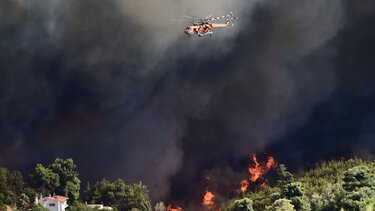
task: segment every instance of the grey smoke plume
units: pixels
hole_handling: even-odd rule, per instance
[[[165,111],[169,119],[154,114],[165,102],[158,106],[151,100],[159,88],[167,74],[172,71],[191,69],[194,73],[201,59],[219,56],[218,52],[228,53],[230,44],[224,45],[216,45],[234,37],[237,32],[233,29],[232,33],[223,33],[222,38],[218,37],[216,43],[207,43],[203,49],[199,39],[186,40],[182,32],[184,23],[172,22],[171,19],[178,18],[184,14],[202,16],[212,12],[221,15],[233,11],[250,10],[255,1],[237,1],[230,5],[223,1],[208,1],[204,4],[195,2],[156,1],[152,2],[108,1],[45,1],[31,2],[19,0],[8,0],[1,3],[2,12],[1,45],[3,50],[1,55],[3,68],[1,106],[1,119],[3,142],[1,163],[13,166],[30,164],[47,157],[77,155],[79,151],[89,153],[101,149],[106,155],[115,149],[112,147],[120,144],[115,141],[125,142],[119,145],[139,150],[137,154],[148,151],[141,144],[147,144],[147,138],[142,134],[152,134],[163,130],[171,134],[152,141],[149,151],[155,151],[152,146],[158,146],[159,151],[168,148],[166,162],[174,161],[175,165],[168,165],[161,162],[154,165],[155,178],[161,178],[154,182],[156,186],[162,186],[177,168],[180,162],[179,157],[178,141],[182,136],[186,119],[189,115],[182,114],[182,119],[177,118],[173,112]],[[145,128],[148,132],[132,129],[143,121],[154,121],[147,118],[161,118],[154,120],[156,129],[146,124]],[[125,157],[120,156],[122,161],[131,166],[135,158],[131,153],[125,153]],[[190,57],[192,68],[181,67],[180,62]],[[147,161],[160,155],[157,151],[141,160]],[[143,170],[126,175],[145,177]],[[10,158],[13,153],[24,154],[16,160]],[[57,151],[47,150],[58,146],[62,148]],[[94,139],[94,146],[83,147],[92,144],[90,139]],[[124,125],[126,134],[120,132]],[[127,134],[131,130],[136,134]],[[119,176],[124,176],[125,169]]]
[[[317,50],[337,33],[342,23],[342,1],[333,1],[329,3],[322,1],[296,3],[289,6],[288,2],[271,1],[258,6],[274,15],[270,20],[263,20],[266,33],[242,43],[233,53],[240,52],[239,58],[233,58],[234,65],[227,67],[231,73],[225,84],[217,94],[216,84],[206,84],[206,82],[189,81],[179,86],[182,90],[159,92],[149,105],[133,120],[137,126],[132,126],[129,133],[142,134],[128,139],[137,142],[132,145],[144,150],[146,145],[151,147],[137,166],[151,166],[146,170],[140,168],[136,178],[141,178],[156,187],[162,185],[168,188],[168,177],[174,174],[181,164],[182,153],[178,146],[183,138],[190,135],[186,127],[187,122],[191,119],[209,119],[219,117],[224,120],[225,136],[211,142],[212,146],[217,142],[229,146],[224,150],[212,150],[204,147],[201,156],[214,157],[229,157],[231,153],[236,152],[235,156],[242,158],[250,152],[262,150],[272,140],[281,135],[286,129],[303,121],[311,107],[327,98],[333,90],[335,82],[331,62],[334,53],[334,49],[322,53],[323,57],[316,62],[310,61],[309,67],[305,67],[305,63],[298,64],[299,59]],[[129,159],[123,170],[129,168],[133,172],[134,162],[140,150],[127,149],[135,153],[134,159]],[[197,140],[188,140],[188,144],[199,145],[206,141],[200,136]],[[201,159],[197,159],[188,170],[200,165]],[[315,85],[320,82],[319,90]],[[143,131],[151,132],[144,135]],[[193,131],[192,139],[196,138]],[[148,175],[154,175],[148,179]]]
[[[342,16],[343,10],[341,1],[316,1],[312,2],[304,1],[295,2],[285,1],[266,1],[264,11],[270,13],[272,17],[259,17],[258,23],[260,34],[254,33],[241,51],[241,59],[235,66],[237,70],[233,75],[233,85],[226,91],[233,92],[230,97],[241,98],[230,100],[229,106],[220,110],[218,115],[227,115],[227,126],[233,135],[238,137],[241,147],[243,142],[251,142],[249,147],[254,147],[261,149],[273,139],[281,135],[287,129],[296,124],[300,123],[308,114],[311,107],[324,100],[331,94],[335,86],[334,70],[332,66],[332,61],[335,54],[335,48],[319,50],[329,39],[335,36],[342,24]],[[308,55],[316,51],[321,51],[316,58],[308,58]],[[262,18],[270,18],[268,21]],[[250,145],[256,142],[255,146]],[[224,103],[220,105],[228,105]],[[233,93],[240,93],[239,95]],[[247,149],[242,147],[238,148]]]
[[[340,45],[336,40],[341,31],[357,23],[349,20],[370,17],[373,13],[360,3],[355,4],[340,0],[323,1],[293,0],[236,0],[229,2],[224,0],[188,1],[157,0],[153,1],[102,0],[65,0],[41,1],[5,0],[0,3],[0,65],[1,69],[0,86],[0,164],[16,168],[29,168],[37,162],[48,162],[55,157],[74,157],[84,178],[93,180],[102,177],[113,178],[122,177],[128,182],[143,181],[149,186],[154,199],[177,198],[170,191],[178,192],[210,169],[228,169],[252,152],[259,152],[291,131],[296,130],[308,122],[315,107],[330,100],[341,86],[342,73],[337,71],[337,60]],[[234,27],[215,32],[214,38],[187,38],[182,34],[186,23],[174,21],[183,15],[202,16],[228,14],[231,10],[241,18]],[[360,136],[366,140],[374,134]],[[352,13],[348,13],[348,8],[353,8]]]

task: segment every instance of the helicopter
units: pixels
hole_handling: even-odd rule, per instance
[[[184,16],[185,20],[192,21],[193,21],[193,25],[189,26],[186,27],[184,33],[189,37],[196,34],[200,37],[208,35],[211,37],[213,36],[213,29],[216,28],[224,28],[228,27],[231,22],[232,26],[234,26],[233,21],[239,18],[235,17],[231,11],[230,14],[222,16],[214,17],[211,16],[213,15],[210,15],[204,18],[198,18],[190,16]],[[222,20],[220,19],[225,19],[225,23],[212,23],[212,21]]]

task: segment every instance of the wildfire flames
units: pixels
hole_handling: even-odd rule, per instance
[[[247,179],[242,180],[241,183],[240,191],[242,192],[246,192],[247,191],[251,181],[252,184],[253,183],[257,181],[262,178],[263,178],[264,175],[268,173],[271,168],[275,168],[277,164],[274,158],[271,156],[268,157],[266,163],[262,165],[262,164],[259,163],[257,158],[255,154],[251,154],[251,159],[253,163],[253,165],[249,166],[248,170],[251,176],[250,177],[247,181]]]
[[[241,181],[241,189],[240,187],[241,192],[246,192],[248,190],[249,184],[248,180],[246,179],[245,179]]]
[[[166,211],[182,211],[184,210],[180,207],[177,207],[173,208],[171,204],[170,205],[169,204],[167,208],[166,206]]]
[[[211,192],[207,190],[206,191],[206,192],[203,198],[203,202],[202,203],[206,208],[210,209],[214,209],[215,205],[215,195]]]
[[[256,182],[259,179],[263,177],[263,175],[267,174],[270,169],[277,166],[274,158],[270,156],[267,159],[267,161],[265,165],[260,165],[255,154],[253,154],[252,153],[251,158],[254,164],[254,166],[250,166],[248,169],[248,170],[251,175],[252,176],[248,179],[252,182]]]
[[[251,157],[252,165],[248,166],[248,171],[250,174],[250,178],[241,180],[241,188],[237,189],[237,193],[244,193],[248,191],[251,183],[255,183],[260,186],[264,186],[267,181],[263,176],[268,173],[272,168],[276,168],[277,164],[276,160],[272,156],[268,156],[266,162],[259,162],[255,154],[252,154]],[[209,210],[213,210],[220,211],[219,205],[218,207],[215,200],[217,200],[213,192],[206,189],[202,202],[203,207]],[[182,207],[173,207],[170,204],[166,209],[166,211],[183,211]],[[211,176],[205,176],[204,179],[211,181]]]

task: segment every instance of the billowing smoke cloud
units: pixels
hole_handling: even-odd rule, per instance
[[[254,32],[248,39],[241,52],[241,60],[235,64],[236,71],[233,75],[232,84],[226,89],[218,107],[223,107],[218,111],[218,115],[226,115],[226,126],[234,137],[238,136],[240,142],[250,142],[250,148],[252,143],[261,144],[257,147],[262,147],[272,139],[284,132],[286,128],[303,120],[310,108],[330,95],[335,85],[333,70],[331,61],[336,49],[323,49],[314,59],[307,56],[320,49],[329,39],[336,35],[342,23],[342,1],[336,1],[316,1],[312,2],[302,1],[295,3],[275,1],[267,1],[265,6],[264,13],[272,14],[271,17],[263,14],[256,14],[256,26],[260,32]]]
[[[372,17],[372,4],[366,5],[338,0],[325,1],[321,0],[310,1],[276,0],[261,1],[237,0],[229,2],[224,0],[186,1],[159,0],[150,2],[119,0],[62,0],[30,2],[19,0],[6,0],[0,3],[0,68],[0,164],[16,168],[30,169],[37,162],[48,162],[55,157],[74,157],[84,179],[113,178],[123,177],[127,182],[144,181],[150,188],[153,199],[182,199],[186,196],[187,186],[200,179],[205,172],[226,170],[233,173],[249,152],[258,152],[281,143],[291,148],[283,139],[311,122],[315,115],[315,108],[336,99],[337,92],[351,93],[342,83],[358,85],[350,80],[353,74],[350,70],[342,71],[337,59],[345,60],[346,53],[356,47],[355,43],[345,48],[343,44],[350,40],[351,28]],[[183,32],[186,22],[173,21],[185,14],[202,17],[210,14],[223,15],[232,11],[241,18],[232,28],[215,31],[214,38],[185,38]],[[372,119],[367,119],[357,130],[360,143],[356,149],[364,144],[369,144],[373,137]],[[354,58],[354,62],[348,63],[352,68],[361,60]],[[367,97],[374,93],[374,89],[369,89]],[[297,154],[302,160],[307,157]]]
[[[123,1],[49,1],[31,2],[10,0],[2,3],[2,55],[3,79],[2,83],[1,116],[3,143],[2,163],[12,166],[22,165],[57,156],[77,156],[82,153],[87,156],[79,162],[90,159],[90,153],[100,150],[103,154],[103,160],[98,162],[99,168],[85,169],[89,172],[108,168],[102,165],[119,158],[124,167],[118,166],[119,170],[112,170],[122,176],[126,175],[131,178],[145,179],[148,184],[165,187],[165,191],[159,190],[158,193],[165,193],[167,179],[177,170],[180,163],[181,150],[177,145],[184,132],[184,125],[190,114],[184,113],[197,113],[188,106],[180,111],[174,107],[174,97],[153,97],[163,85],[178,86],[186,77],[178,75],[183,71],[192,76],[197,72],[197,67],[202,59],[216,57],[229,52],[231,44],[217,45],[234,37],[237,32],[234,27],[231,33],[227,33],[202,47],[198,39],[187,40],[183,35],[184,23],[171,21],[185,14],[200,16],[213,11],[221,15],[232,11],[250,10],[256,1],[238,1],[231,5],[221,1],[208,1],[204,4],[196,2],[155,1],[150,3]],[[126,170],[136,168],[134,159],[147,162],[153,161],[167,148],[165,162],[155,163],[153,172],[155,180],[147,179],[143,170],[130,173]],[[110,158],[106,155],[110,154],[120,144],[117,158]],[[163,106],[169,106],[171,111],[166,108],[165,117],[158,110]],[[15,153],[23,155],[15,160],[8,159]],[[151,137],[155,138],[149,145],[149,149],[144,148]],[[170,77],[180,77],[179,81],[165,78]],[[138,158],[139,154],[144,154],[145,158]],[[177,112],[181,112],[181,117],[176,117]]]
[[[336,55],[334,61],[334,72],[336,79],[336,90],[324,103],[316,105],[312,111],[308,120],[302,127],[297,130],[289,132],[271,147],[276,149],[285,162],[296,168],[307,163],[313,163],[320,159],[343,158],[348,158],[354,156],[359,156],[368,159],[373,159],[374,150],[373,137],[374,99],[368,96],[372,96],[375,92],[373,80],[374,76],[373,70],[374,64],[371,58],[374,53],[372,46],[374,45],[373,31],[367,29],[374,23],[374,3],[356,3],[347,1],[344,14],[345,18],[344,25],[337,35],[325,48],[336,47]]]
[[[334,71],[333,62],[336,51],[334,46],[324,47],[337,34],[343,23],[343,5],[341,1],[332,1],[328,3],[323,1],[291,3],[275,1],[266,1],[253,16],[252,30],[242,33],[237,40],[241,43],[240,47],[234,49],[232,63],[227,67],[231,72],[230,79],[225,81],[225,85],[219,92],[214,94],[209,105],[210,115],[203,121],[193,121],[188,134],[185,148],[184,167],[189,170],[190,176],[184,176],[185,171],[176,176],[176,182],[186,179],[186,187],[191,181],[191,175],[195,175],[198,180],[203,176],[200,169],[215,168],[222,168],[227,165],[236,166],[232,163],[238,163],[251,152],[263,151],[266,147],[281,136],[287,131],[301,125],[306,119],[314,106],[326,100],[334,91],[336,82]],[[195,139],[200,140],[199,149],[189,146]]]

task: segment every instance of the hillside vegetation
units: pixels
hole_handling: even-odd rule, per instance
[[[332,161],[319,163],[314,167],[296,178],[283,164],[277,167],[277,179],[273,185],[269,186],[265,185],[255,192],[249,192],[228,201],[220,210],[225,211],[305,211],[313,210],[322,211],[344,211],[361,210],[370,211],[375,210],[375,163],[358,159],[351,159],[346,161]],[[5,168],[0,168],[0,211],[10,207],[16,210],[45,210],[45,208],[33,205],[35,196],[54,193],[70,197],[68,210],[75,211],[90,211],[97,210],[86,206],[85,202],[98,204],[99,203],[112,207],[116,210],[133,211],[149,211],[153,210],[162,211],[169,211],[174,209],[166,207],[163,202],[155,203],[150,200],[147,187],[141,183],[127,184],[122,180],[111,181],[103,179],[91,185],[87,181],[83,188],[75,165],[72,159],[56,159],[52,164],[45,166],[38,164],[32,173],[25,178],[19,171],[12,172]]]
[[[337,161],[321,162],[314,168],[305,172],[301,177],[295,178],[293,174],[287,170],[284,165],[280,165],[277,170],[278,179],[275,185],[271,187],[267,186],[263,187],[256,192],[246,194],[240,198],[233,199],[226,204],[223,210],[230,211],[250,211],[254,210],[259,211],[267,210],[274,211],[306,211],[311,210],[324,211],[347,210],[375,210],[375,162],[363,161],[360,159],[351,159],[347,161]]]

